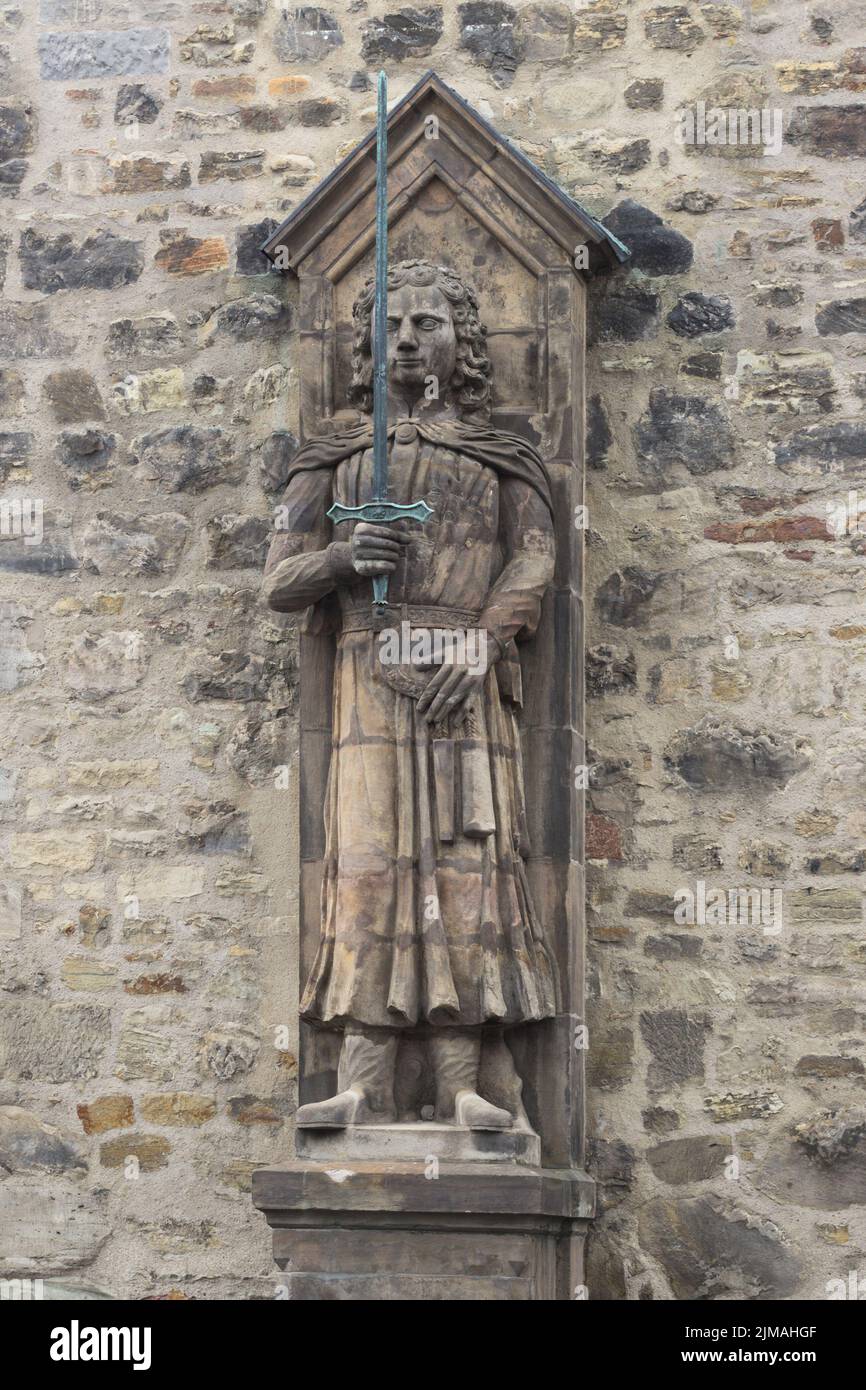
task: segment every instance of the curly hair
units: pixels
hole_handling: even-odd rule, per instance
[[[461,418],[489,419],[492,401],[492,369],[487,353],[486,326],[480,322],[476,292],[449,269],[423,260],[406,260],[389,267],[387,283],[389,291],[398,289],[407,284],[418,286],[436,285],[449,302],[457,341],[456,365],[445,395],[445,402],[456,407]],[[352,381],[348,391],[349,402],[365,413],[371,413],[373,400],[372,317],[376,280],[370,278],[353,305],[354,335],[352,353]]]

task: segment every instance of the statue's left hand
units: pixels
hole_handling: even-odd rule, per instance
[[[472,665],[462,662],[443,663],[435,671],[418,701],[418,713],[426,715],[427,723],[434,724],[448,716],[461,716],[472,696],[482,688],[490,665],[498,658],[501,650],[493,638],[485,636],[486,649],[484,659]]]

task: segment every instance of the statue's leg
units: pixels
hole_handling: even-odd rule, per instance
[[[512,1117],[509,1111],[493,1105],[477,1093],[481,1048],[481,1029],[463,1030],[448,1028],[433,1028],[429,1043],[436,1085],[436,1118],[474,1129],[502,1129],[512,1127]]]
[[[394,1101],[394,1079],[398,1040],[398,1031],[378,1028],[363,1028],[351,1025],[345,1030],[338,1070],[338,1093],[330,1099],[301,1106],[296,1114],[296,1126],[303,1128],[342,1128],[352,1124],[393,1122],[396,1117]]]

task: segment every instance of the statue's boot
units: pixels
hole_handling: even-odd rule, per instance
[[[298,1108],[296,1115],[296,1125],[300,1128],[342,1128],[357,1123],[362,1123],[366,1117],[366,1107],[364,1091],[361,1087],[351,1087],[324,1101],[308,1103]]]
[[[396,1117],[394,1101],[394,1076],[398,1039],[397,1032],[385,1029],[363,1029],[352,1027],[345,1031],[338,1071],[338,1094],[324,1101],[307,1103],[299,1108],[296,1115],[296,1125],[301,1128],[339,1129],[355,1124],[393,1122]]]
[[[513,1118],[509,1111],[496,1106],[482,1098],[477,1092],[481,1046],[480,1030],[466,1031],[438,1028],[431,1034],[430,1051],[433,1063],[436,1087],[436,1118],[478,1130],[497,1130],[512,1128]]]
[[[462,1125],[474,1130],[491,1130],[510,1129],[513,1123],[513,1117],[508,1111],[485,1100],[475,1091],[460,1090],[455,1097],[455,1120],[458,1125]]]

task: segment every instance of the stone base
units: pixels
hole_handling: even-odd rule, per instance
[[[331,1162],[298,1161],[278,1168],[260,1169],[253,1174],[253,1199],[273,1230],[274,1261],[286,1272],[290,1298],[302,1301],[479,1300],[570,1300],[583,1283],[583,1246],[587,1224],[594,1211],[594,1183],[578,1171],[539,1168],[515,1163],[439,1163],[437,1176],[426,1176],[423,1163],[342,1160]]]
[[[408,1162],[424,1165],[429,1158],[460,1164],[479,1162],[518,1162],[538,1165],[540,1161],[540,1139],[530,1128],[495,1131],[481,1131],[445,1124],[423,1122],[410,1124],[374,1125],[353,1125],[341,1130],[296,1129],[296,1149],[299,1157],[330,1162],[368,1160]]]

